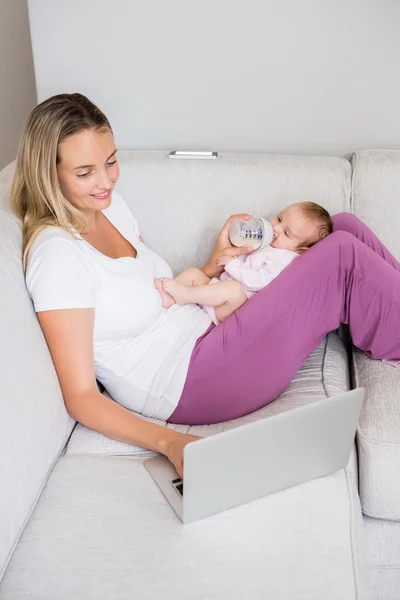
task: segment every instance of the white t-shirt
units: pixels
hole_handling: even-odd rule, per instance
[[[29,253],[26,277],[26,285],[37,312],[48,310],[93,307],[95,311],[93,342],[96,377],[116,401],[128,408],[149,417],[167,419],[176,407],[182,392],[192,351],[197,339],[207,330],[212,320],[198,305],[175,305],[167,310],[162,307],[160,295],[154,286],[154,278],[162,276],[172,277],[172,271],[164,260],[139,240],[140,233],[137,221],[121,197],[113,191],[111,206],[101,212],[137,250],[137,257],[109,258],[81,238],[77,239],[58,227],[47,227],[37,236]]]

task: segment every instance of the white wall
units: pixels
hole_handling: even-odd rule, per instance
[[[30,112],[36,104],[36,94],[28,19],[27,0],[0,0],[0,170],[14,159],[21,135],[26,121]]]
[[[400,0],[42,0],[29,0],[39,101],[55,93],[79,91],[86,94],[106,112],[115,130],[118,145],[122,148],[252,150],[343,155],[357,148],[372,147],[400,148]]]

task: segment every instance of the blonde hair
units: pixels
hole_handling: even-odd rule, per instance
[[[79,233],[85,232],[87,225],[86,218],[62,194],[58,180],[57,165],[60,161],[58,151],[59,145],[65,138],[85,130],[92,129],[113,131],[106,117],[88,98],[80,93],[56,95],[39,104],[32,112],[28,119],[17,154],[16,167],[11,187],[11,205],[14,212],[22,220],[22,235],[23,239],[22,254],[23,268],[26,272],[28,254],[34,240],[41,230],[48,226],[57,226],[74,236],[74,228]]]
[[[333,223],[330,215],[326,209],[314,202],[301,202],[299,204],[300,208],[305,216],[318,224],[315,236],[302,245],[303,248],[310,248],[333,232]]]

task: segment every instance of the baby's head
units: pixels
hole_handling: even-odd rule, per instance
[[[291,205],[276,215],[270,222],[274,230],[274,238],[270,245],[275,248],[285,249],[302,253],[309,248],[333,232],[332,220],[328,212],[321,206],[312,202],[302,202]]]

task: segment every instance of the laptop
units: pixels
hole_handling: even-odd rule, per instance
[[[363,387],[336,396],[323,399],[319,401],[205,438],[187,445],[184,450],[184,478],[180,478],[173,466],[165,456],[158,455],[145,461],[145,466],[182,522],[189,523],[293,486],[328,474],[346,466],[349,460],[365,392]]]

